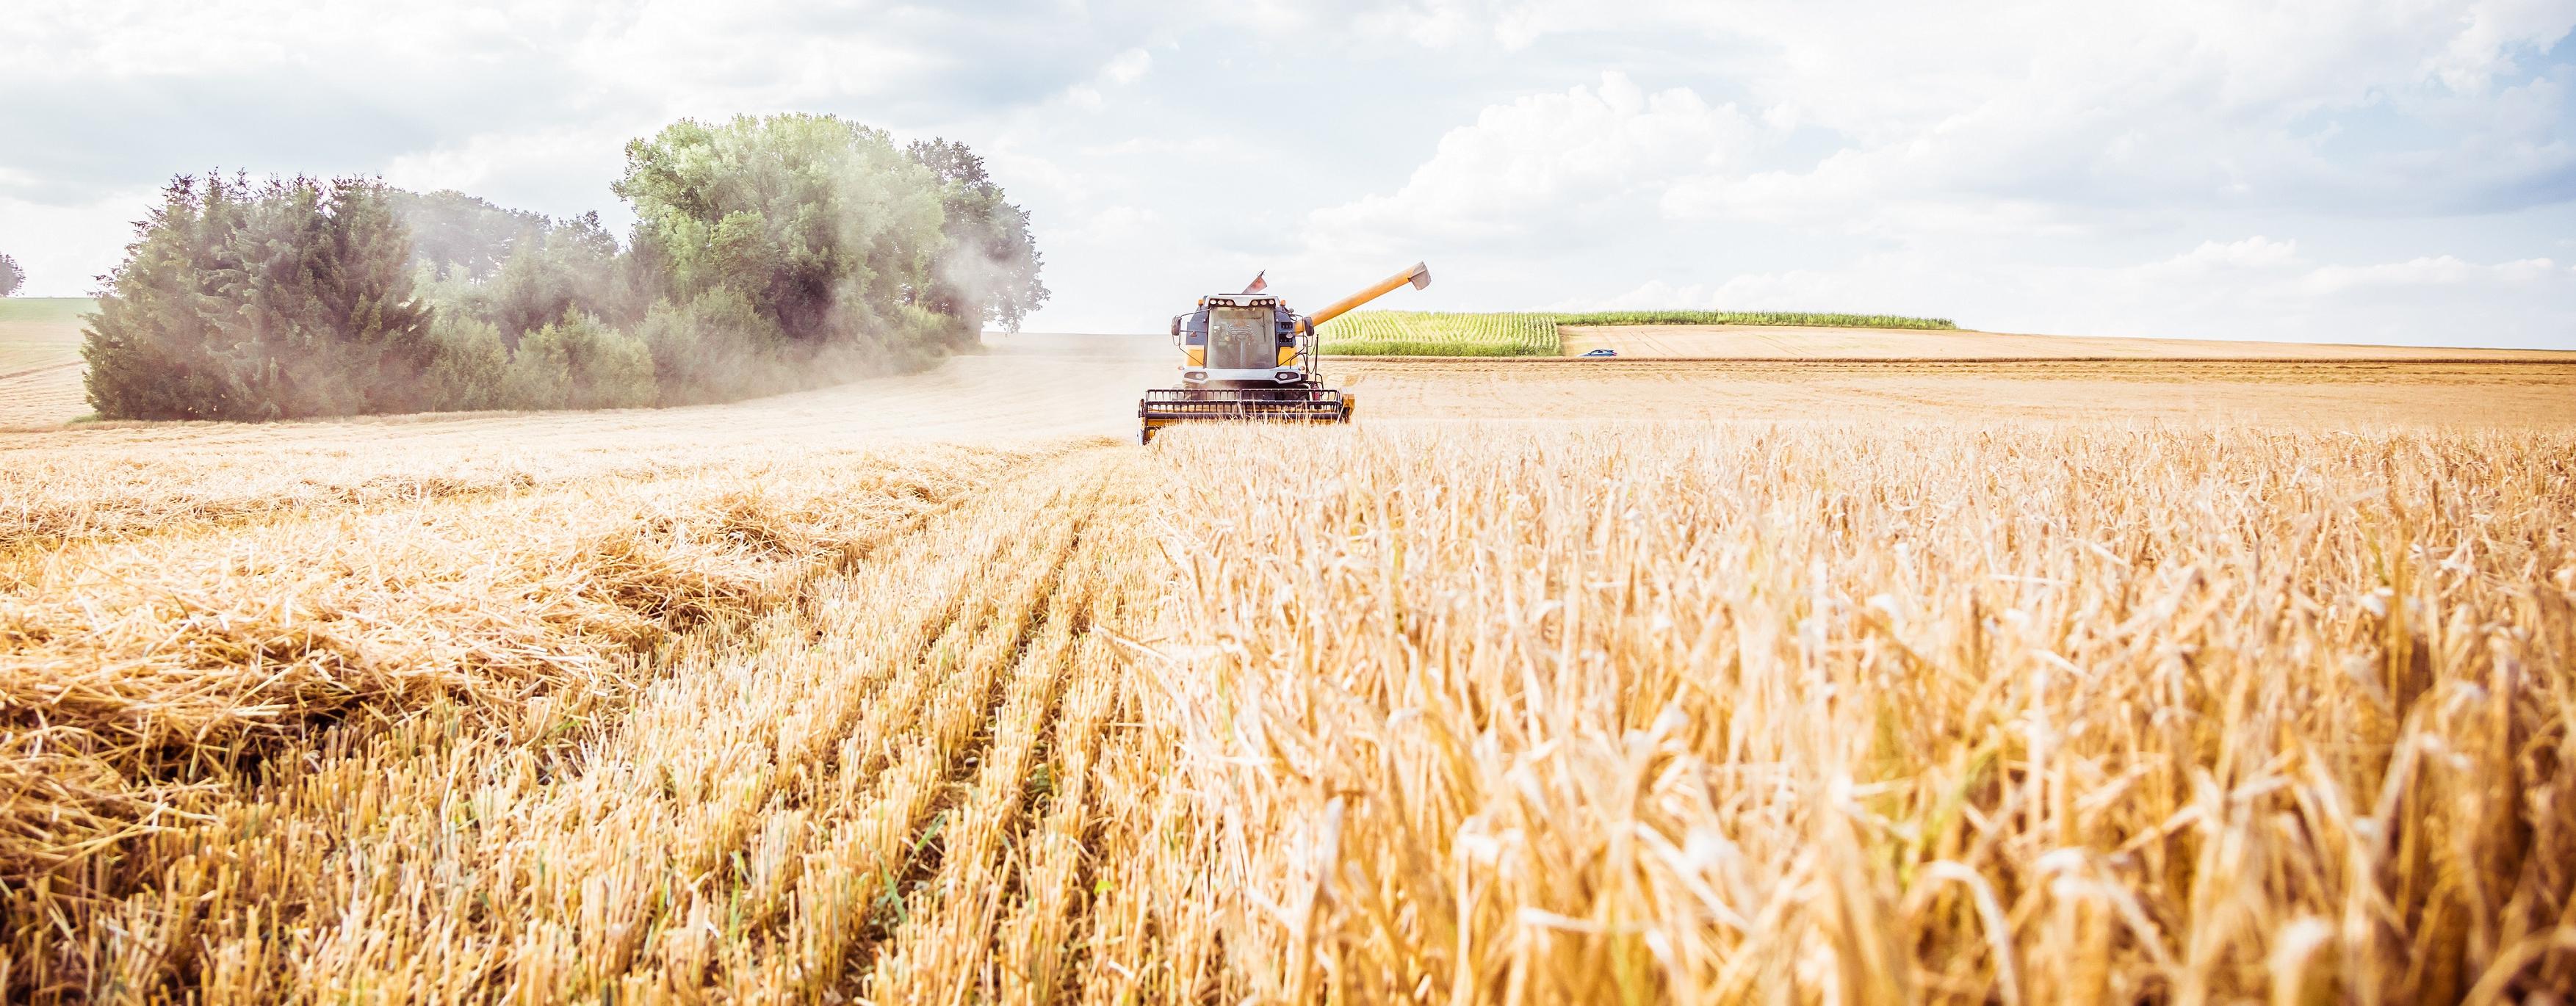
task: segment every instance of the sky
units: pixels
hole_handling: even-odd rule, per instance
[[[366,174],[560,216],[596,209],[620,231],[632,217],[611,191],[627,142],[679,118],[799,111],[835,114],[911,137],[964,140],[1031,216],[1054,300],[1027,323],[1032,331],[1158,332],[1199,294],[1238,288],[1258,270],[1295,306],[1312,308],[1421,259],[1436,281],[1377,306],[1453,310],[1657,308],[1860,311],[1942,316],[1985,331],[2576,349],[2576,0],[2170,0],[2154,3],[1305,2],[669,3],[651,1],[403,4],[0,0],[0,246],[30,272],[26,295],[84,295],[116,264],[159,186],[178,173]]]

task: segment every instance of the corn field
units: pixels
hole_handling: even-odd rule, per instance
[[[1616,310],[1555,314],[1555,324],[1584,326],[1677,325],[1816,326],[1854,328],[1928,330],[1951,330],[1957,327],[1950,319],[1888,315],[1823,312],[1737,311],[1699,310]]]
[[[1354,311],[1320,326],[1323,353],[1353,356],[1553,356],[1563,354],[1559,325],[1596,326],[1659,325],[1821,326],[1850,328],[1951,330],[1957,327],[1947,319],[1837,313],[1682,310],[1620,311],[1574,313],[1478,312]]]
[[[1144,450],[1096,439],[661,453],[531,445],[386,458],[363,447],[256,472],[213,451],[107,456],[22,441],[8,456],[51,477],[0,480],[0,979],[11,1002],[701,1002],[2540,1002],[2576,983],[2576,438],[2548,432],[2337,432],[2064,424],[1438,423],[1324,429],[1179,428]]]
[[[1390,311],[1355,311],[1321,325],[1322,352],[1340,355],[1389,356],[1551,356],[1562,353],[1555,321],[1547,314]]]

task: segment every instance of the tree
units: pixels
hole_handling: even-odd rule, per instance
[[[883,132],[828,116],[789,114],[708,124],[685,119],[627,146],[627,171],[612,189],[631,202],[638,216],[634,237],[637,255],[656,264],[655,294],[679,304],[718,288],[738,292],[786,338],[789,348],[813,355],[831,347],[857,348],[880,362],[900,367],[924,364],[953,345],[960,318],[938,312],[932,292],[945,251],[943,185],[930,169],[902,155]]]
[[[645,345],[602,324],[597,318],[574,312],[527,335],[514,353],[503,385],[501,404],[505,407],[533,409],[560,408],[592,409],[649,406],[655,402],[656,387],[653,358]]]
[[[90,403],[106,418],[257,419],[406,411],[421,408],[420,381],[438,352],[429,309],[415,297],[410,269],[411,243],[381,183],[361,178],[273,180],[257,185],[238,175],[175,179],[114,273],[83,338]]]
[[[797,386],[801,375],[791,371],[781,353],[786,338],[770,320],[759,313],[742,293],[726,287],[700,294],[685,304],[657,303],[640,326],[637,334],[652,356],[661,404],[670,405],[738,399],[770,389]]]
[[[26,274],[14,258],[7,254],[0,254],[0,298],[14,294],[23,284]]]
[[[390,201],[411,232],[415,264],[432,266],[440,279],[459,272],[463,278],[481,280],[496,274],[519,247],[542,238],[553,222],[542,214],[506,208],[451,189],[420,193],[389,189]]]
[[[441,311],[493,323],[507,346],[515,347],[523,334],[562,318],[568,310],[578,310],[628,324],[641,318],[625,288],[619,245],[593,212],[559,221],[545,215],[500,207],[485,200],[449,190],[421,194],[392,190],[394,204],[413,233],[413,258],[417,284]]]
[[[424,409],[440,411],[463,411],[505,408],[511,356],[496,325],[448,312],[437,313],[430,332],[439,345],[432,364],[423,375],[421,392]]]
[[[1018,331],[1025,316],[1044,304],[1051,294],[1040,278],[1042,259],[1028,228],[1029,213],[1005,200],[1003,190],[989,178],[983,159],[963,143],[938,138],[910,143],[906,150],[908,158],[930,169],[943,183],[944,233],[951,245],[930,296],[934,310],[995,325],[1010,333]]]
[[[436,409],[615,407],[723,400],[924,364],[973,343],[988,323],[1014,329],[1048,297],[1025,211],[1009,203],[973,150],[942,138],[898,149],[884,132],[825,115],[781,115],[711,124],[685,119],[627,146],[628,167],[614,187],[639,217],[625,248],[590,214],[559,220],[450,190],[410,194],[369,179],[251,181],[244,175],[175,178],[113,273],[82,341],[91,403],[107,418],[247,420]],[[19,284],[15,263],[0,255],[5,291]]]

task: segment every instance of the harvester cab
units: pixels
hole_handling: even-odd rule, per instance
[[[1280,297],[1266,293],[1266,282],[1260,276],[1242,293],[1202,296],[1195,310],[1172,318],[1171,339],[1182,352],[1179,386],[1148,390],[1139,407],[1140,443],[1149,443],[1159,428],[1200,421],[1349,422],[1356,408],[1355,396],[1325,386],[1318,369],[1319,326],[1403,285],[1426,289],[1431,279],[1426,265],[1418,264],[1310,315],[1298,315]]]

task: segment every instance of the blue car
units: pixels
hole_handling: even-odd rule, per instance
[[[1581,355],[1584,357],[1614,357],[1618,355],[1615,350],[1607,348],[1601,348],[1589,351]]]

